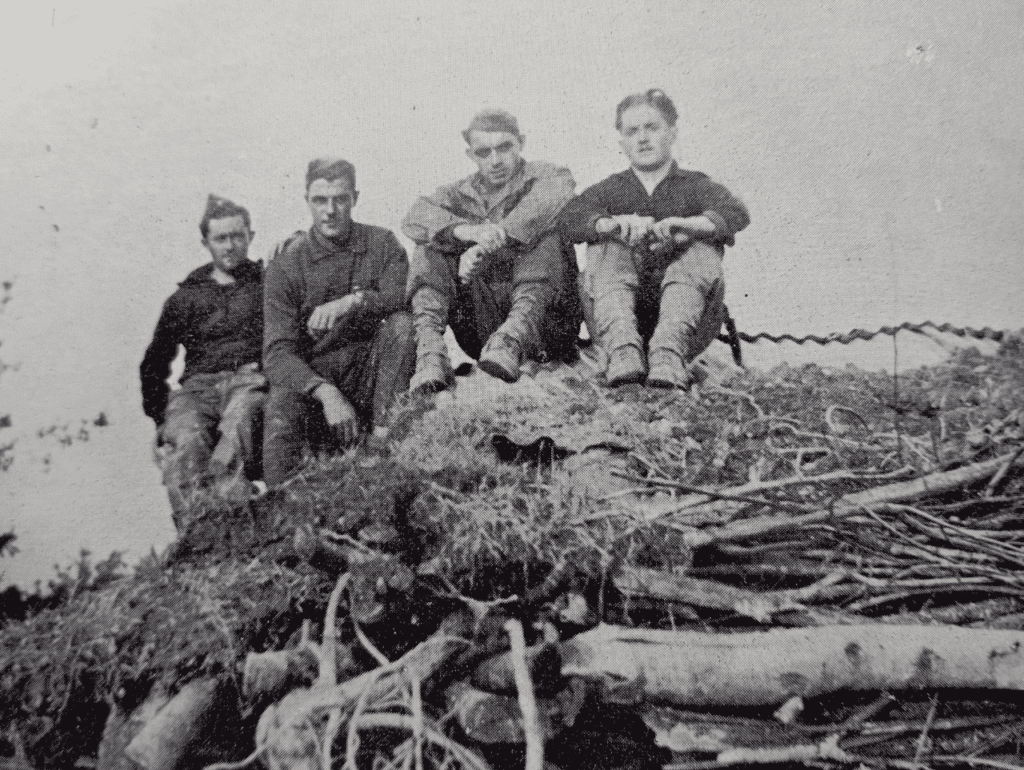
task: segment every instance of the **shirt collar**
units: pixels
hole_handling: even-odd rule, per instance
[[[347,252],[357,254],[367,251],[366,235],[360,223],[352,222],[347,240],[341,244],[336,244],[328,241],[318,234],[315,228],[311,227],[309,232],[312,249],[311,257],[314,262],[329,257],[343,254]]]
[[[510,194],[519,189],[528,181],[536,178],[537,174],[533,165],[520,157],[520,165],[510,178],[505,188],[505,193],[502,198],[506,198]],[[457,187],[462,194],[475,200],[483,206],[485,199],[482,190],[479,171],[461,180]]]

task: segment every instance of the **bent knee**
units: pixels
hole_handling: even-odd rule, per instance
[[[391,337],[395,339],[403,339],[412,337],[414,326],[412,313],[404,311],[398,311],[388,316],[383,322],[383,326],[386,333]]]
[[[692,245],[667,268],[662,287],[675,283],[681,283],[694,286],[707,294],[715,293],[724,282],[724,274],[722,262],[724,250],[720,247],[703,242],[697,242]]]

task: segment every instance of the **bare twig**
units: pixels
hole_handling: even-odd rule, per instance
[[[936,713],[938,702],[938,694],[934,694],[932,698],[928,714],[916,743],[914,759],[914,764],[919,766],[926,752],[928,740],[928,733]]]
[[[1024,452],[1024,444],[1017,450],[993,476],[989,482],[982,496],[985,498],[992,498],[1000,485],[1008,474],[1013,464]]]
[[[344,573],[339,578],[329,600],[325,615],[325,622],[322,641],[319,651],[319,672],[318,681],[333,685],[337,684],[337,662],[336,658],[337,638],[336,622],[338,605],[349,580],[349,573]]]
[[[511,657],[520,708],[522,712],[526,747],[525,770],[544,770],[544,735],[535,698],[527,661],[524,635],[521,622],[516,619],[510,619],[505,622],[504,627],[509,636],[511,648]]]

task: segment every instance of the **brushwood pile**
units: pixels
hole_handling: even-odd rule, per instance
[[[1024,658],[1024,339],[1010,335],[994,357],[963,349],[943,364],[898,375],[806,366],[710,377],[688,393],[602,386],[585,364],[543,368],[511,387],[474,372],[450,392],[406,402],[386,445],[363,446],[341,457],[312,458],[297,479],[240,509],[199,498],[190,528],[172,549],[127,569],[113,561],[61,573],[50,594],[0,624],[0,768],[180,768],[260,766],[274,770],[472,768],[668,768],[690,770],[761,764],[872,768],[1022,767]]]

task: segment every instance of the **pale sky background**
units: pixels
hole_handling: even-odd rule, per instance
[[[583,187],[625,167],[613,127],[614,106],[624,94],[658,85],[674,98],[682,116],[677,154],[682,166],[703,170],[745,199],[754,221],[727,256],[728,304],[744,331],[821,333],[925,319],[999,328],[1024,327],[1024,259],[1024,6],[1017,0],[971,4],[942,0],[622,2],[477,2],[445,0],[426,2],[55,2],[5,0],[0,11],[0,280],[14,280],[14,298],[0,318],[0,358],[20,367],[0,377],[0,413],[12,412],[15,426],[0,435],[19,438],[16,464],[0,478],[0,531],[14,525],[23,553],[0,563],[8,581],[30,582],[87,547],[101,557],[118,547],[135,557],[173,537],[167,502],[149,453],[154,427],[142,416],[136,370],[164,300],[191,269],[207,261],[196,226],[209,191],[233,198],[253,212],[256,257],[309,219],[302,198],[303,167],[315,154],[342,153],[357,165],[361,195],[356,218],[395,229],[415,197],[471,171],[458,133],[480,106],[503,106],[516,114],[527,137],[526,156],[567,164]],[[38,428],[97,415],[102,410],[113,424],[68,450],[33,435]]]

